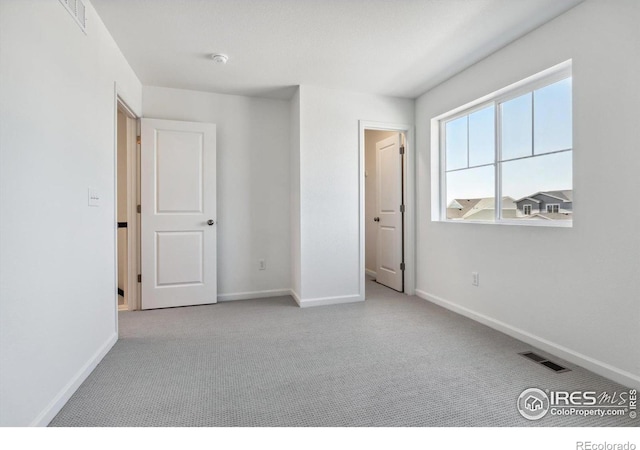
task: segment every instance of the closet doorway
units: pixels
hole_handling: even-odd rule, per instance
[[[117,303],[118,311],[139,309],[140,289],[138,278],[140,264],[139,235],[139,158],[138,119],[119,97],[117,103],[116,126],[116,223],[117,229],[116,247]]]

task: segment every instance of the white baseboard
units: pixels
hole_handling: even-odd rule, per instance
[[[282,296],[291,296],[301,308],[309,307],[348,303],[356,302],[365,300],[359,295],[330,297],[307,299],[301,299],[298,293],[291,289],[279,289],[275,290],[271,290],[246,292],[239,293],[223,294],[218,294],[218,301],[222,302],[231,301]]]
[[[79,371],[63,388],[54,398],[48,406],[31,422],[30,426],[41,427],[47,426],[59,412],[70,398],[91,373],[118,340],[118,336],[115,332],[109,338],[89,360],[85,364]]]
[[[298,299],[294,298],[298,304],[302,308],[320,306],[342,304],[347,303],[360,302],[365,300],[358,294],[356,295],[345,296],[327,297],[322,298],[302,299]]]
[[[377,277],[377,273],[374,271],[370,269],[366,269],[365,267],[365,274],[368,276],[375,278]]]
[[[558,357],[575,364],[630,388],[640,389],[640,377],[631,373],[565,347],[477,312],[432,294],[416,289],[416,296],[476,321]]]
[[[298,305],[299,306],[301,306],[301,301],[300,297],[297,292],[292,289],[289,292],[289,293],[293,298]]]
[[[243,300],[261,298],[265,298],[282,296],[286,296],[291,294],[291,289],[276,289],[274,290],[270,290],[256,291],[235,293],[221,294],[217,296],[218,301],[224,302],[227,301]]]

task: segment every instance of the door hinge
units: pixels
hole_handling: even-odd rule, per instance
[[[137,213],[141,213],[141,205],[137,205]]]
[[[403,271],[405,270],[405,264],[404,262],[400,264],[400,270]]]
[[[141,144],[141,136],[137,136],[136,141],[137,144]]]
[[[405,213],[405,205],[403,204],[404,205],[400,205],[400,211],[401,213]]]
[[[138,274],[137,277],[137,282],[140,283],[141,283],[141,278],[142,280],[141,274]]]
[[[400,145],[399,153],[402,155],[406,154],[405,153],[405,147],[403,144],[401,147]]]

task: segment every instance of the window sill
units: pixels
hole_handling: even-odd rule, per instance
[[[436,219],[431,222],[449,223],[462,224],[490,225],[507,226],[541,227],[564,228],[573,228],[573,221],[554,221],[522,220],[514,221],[504,220],[496,222],[494,221],[482,221],[460,220],[448,220],[450,219],[440,220]]]

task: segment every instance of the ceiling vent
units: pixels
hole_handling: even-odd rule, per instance
[[[59,0],[60,2],[72,16],[77,24],[78,24],[82,31],[86,33],[86,8],[84,4],[81,0]]]

